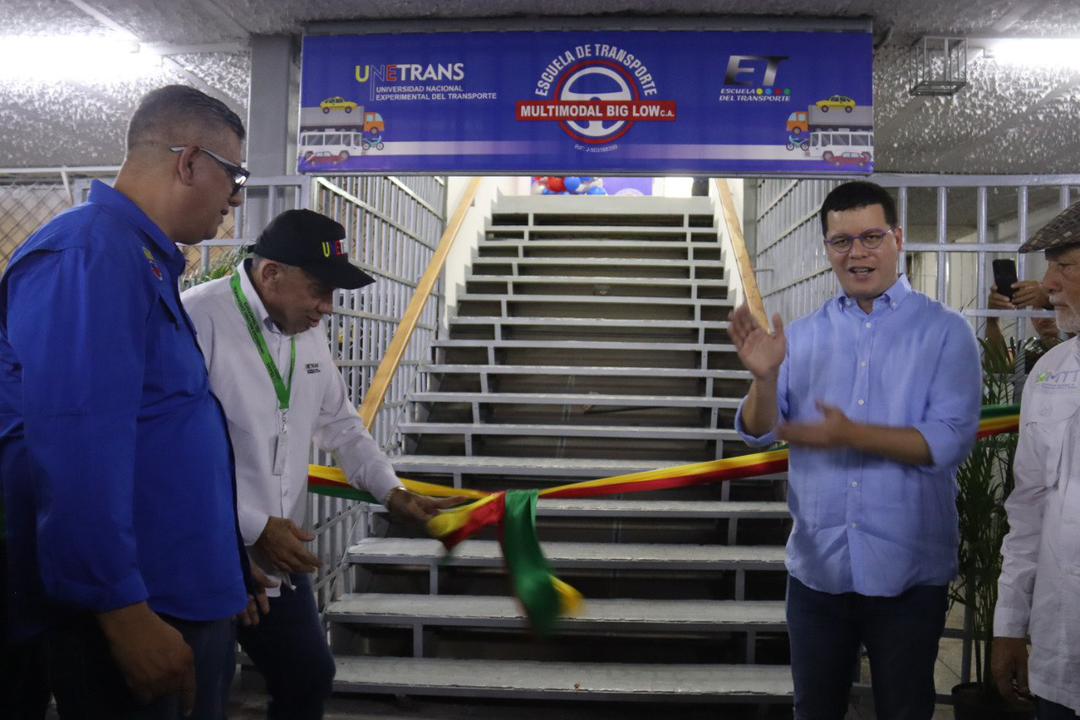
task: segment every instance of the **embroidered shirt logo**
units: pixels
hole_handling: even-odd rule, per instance
[[[327,258],[343,256],[345,253],[343,243],[341,239],[329,242],[322,242],[322,250],[323,256]]]
[[[313,374],[321,372],[320,364],[316,362],[314,363],[305,363],[305,370],[307,374]]]
[[[1036,384],[1048,389],[1075,389],[1080,379],[1080,370],[1069,370],[1058,372],[1040,372],[1036,379]]]
[[[143,253],[148,262],[149,262],[151,271],[157,280],[162,281],[163,279],[163,274],[152,252],[147,247],[143,246]]]

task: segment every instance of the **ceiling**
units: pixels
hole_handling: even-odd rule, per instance
[[[59,82],[13,80],[0,72],[0,168],[120,164],[126,120],[142,93],[168,82],[211,85],[244,117],[246,113],[251,60],[247,49],[252,34],[300,33],[305,23],[334,21],[409,20],[434,22],[447,19],[612,16],[658,18],[748,15],[771,17],[867,18],[873,21],[876,45],[874,77],[877,171],[982,174],[1080,174],[1080,68],[1020,68],[1003,65],[977,51],[969,52],[969,86],[950,98],[910,96],[909,52],[915,40],[927,34],[969,37],[1080,37],[1080,1],[960,0],[836,0],[829,2],[774,0],[593,0],[423,0],[0,0],[0,37],[36,35],[107,35],[123,29],[142,43],[169,46],[166,63],[145,78],[117,82],[107,78]]]

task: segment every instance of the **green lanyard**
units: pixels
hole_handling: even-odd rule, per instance
[[[274,360],[271,355],[258,322],[242,290],[239,274],[244,269],[239,269],[233,273],[230,283],[237,305],[244,319],[252,339],[268,372],[278,398],[280,411],[284,413],[289,409],[293,371],[295,367],[296,352],[295,347],[295,337],[290,338],[291,342],[291,352],[288,385],[284,382]]]

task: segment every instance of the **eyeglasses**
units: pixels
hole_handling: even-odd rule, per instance
[[[853,246],[855,240],[858,239],[864,248],[870,250],[878,248],[887,236],[894,233],[894,227],[886,230],[878,229],[872,229],[855,236],[847,235],[838,235],[824,240],[825,245],[834,252],[838,254],[847,254]]]
[[[239,165],[234,164],[217,154],[207,149],[200,146],[195,146],[196,150],[204,153],[213,159],[232,177],[233,187],[231,195],[235,195],[245,184],[250,176],[250,172]],[[182,153],[188,146],[170,146],[169,151],[176,153]]]

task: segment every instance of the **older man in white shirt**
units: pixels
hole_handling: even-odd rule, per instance
[[[331,311],[334,288],[355,289],[371,283],[373,279],[349,261],[342,246],[345,229],[332,219],[308,210],[289,210],[272,220],[254,245],[254,257],[245,260],[231,276],[203,284],[184,292],[182,301],[195,326],[213,389],[224,409],[235,455],[240,530],[253,562],[278,579],[281,587],[269,589],[270,611],[258,626],[239,630],[240,644],[266,679],[271,698],[267,717],[297,720],[321,717],[334,675],[334,662],[321,627],[309,576],[320,562],[304,545],[315,537],[303,528],[306,510],[309,449],[312,443],[333,454],[352,485],[368,491],[394,514],[422,524],[450,502],[415,495],[403,489],[388,458],[369,434],[351,404],[343,378],[335,366],[319,321]]]
[[[1014,463],[1015,487],[1006,504],[1010,529],[1002,547],[1003,564],[995,613],[992,671],[1000,692],[1006,699],[1030,694],[1037,698],[1039,720],[1074,720],[1080,711],[1080,476],[1080,339],[1075,337],[1049,350],[1034,367],[1027,380],[1023,394],[1019,442]],[[1080,202],[1058,215],[1020,248],[1020,252],[1045,250],[1048,267],[1043,282],[1056,309],[1058,326],[1067,332],[1080,332]],[[1030,662],[1026,637],[1031,641]]]

